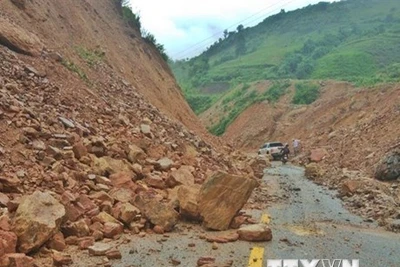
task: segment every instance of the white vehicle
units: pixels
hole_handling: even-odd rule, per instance
[[[281,158],[281,149],[285,147],[284,146],[283,143],[279,142],[267,142],[269,143],[265,143],[263,146],[262,145],[258,151],[258,154],[261,155],[272,155],[270,156],[274,159],[272,160],[277,160]]]

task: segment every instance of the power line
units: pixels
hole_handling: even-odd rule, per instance
[[[245,21],[249,19],[274,6],[278,4],[280,2],[278,2],[274,4],[262,9],[263,10],[259,11],[256,13],[228,27],[225,29],[228,29],[240,24]],[[193,46],[196,46],[207,41],[212,38],[224,32],[222,31],[223,32],[218,32],[207,38],[201,41],[200,41]],[[175,54],[176,55],[180,54],[192,48],[193,47],[191,47]]]
[[[205,41],[202,41],[198,43],[187,49],[186,49],[182,52],[180,52],[174,55],[175,56],[184,54],[183,55],[191,53],[205,48],[202,46],[199,47],[200,44],[204,42]],[[253,22],[261,18],[269,15],[282,8],[291,3],[295,1],[296,0],[292,0],[288,2],[276,9],[256,18],[256,19],[249,22],[244,25],[245,26],[249,25]],[[206,40],[210,39],[216,35],[223,33],[223,31],[218,33],[217,33],[210,37],[206,39]],[[253,15],[246,19],[246,20],[254,16],[255,15]],[[234,26],[238,25],[236,24],[232,25]],[[183,53],[187,51],[189,52],[185,53]],[[232,27],[231,25],[229,28]],[[260,12],[256,13],[257,14]]]
[[[173,57],[177,57],[179,55],[183,55],[191,53],[201,49],[204,49],[202,44],[207,41],[224,32],[225,30],[216,33],[209,37],[182,51],[174,54]],[[246,26],[249,25],[255,21],[259,20],[259,19],[271,14],[280,9],[295,1],[296,0],[292,0],[287,2],[279,7],[267,13],[257,17],[256,19],[252,20],[244,25],[242,26]],[[260,11],[226,28],[227,29],[229,29],[238,25],[242,24],[242,22],[246,21],[252,18],[266,10],[278,4],[279,3],[275,3],[275,4],[263,9]]]

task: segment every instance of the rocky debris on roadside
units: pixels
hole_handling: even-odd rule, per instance
[[[157,225],[166,231],[171,231],[178,221],[179,215],[172,207],[165,203],[160,202],[160,200],[150,195],[146,194],[140,194],[135,197],[134,203],[141,211],[145,218],[147,218],[153,225]]]
[[[314,162],[312,163],[310,163],[305,166],[305,176],[309,178],[309,179],[316,180],[320,179],[324,175],[324,171],[321,167],[321,166]]]
[[[400,219],[394,219],[396,220],[391,220],[388,222],[386,227],[387,229],[396,233],[399,233],[400,231]]]
[[[227,229],[258,183],[253,178],[268,162],[237,153],[228,154],[219,152],[181,124],[170,119],[149,103],[132,88],[121,83],[117,75],[99,67],[103,74],[105,84],[112,84],[123,96],[119,99],[105,87],[99,86],[99,99],[86,89],[72,93],[67,88],[40,74],[42,70],[39,59],[27,65],[9,50],[0,48],[0,126],[2,130],[0,134],[0,206],[7,211],[0,213],[0,226],[2,233],[0,241],[0,259],[10,265],[17,261],[25,264],[16,266],[30,266],[32,259],[24,254],[34,255],[36,251],[49,250],[55,265],[70,263],[71,259],[64,251],[70,246],[89,251],[91,255],[103,254],[96,244],[105,239],[118,239],[126,232],[142,235],[149,231],[161,234],[172,230],[181,218],[201,222],[203,217],[207,218],[206,227],[218,229]],[[107,253],[103,256],[117,260],[121,254],[113,250]],[[215,199],[220,203],[230,203],[227,211],[217,214],[221,209]],[[201,191],[202,185],[209,177],[219,185],[206,184]],[[10,227],[1,228],[4,216]],[[221,170],[229,173],[223,175],[214,173]],[[202,205],[207,208],[199,210]]]
[[[271,167],[271,164],[267,156],[265,154],[264,156],[260,156],[256,158],[250,159],[248,163],[254,172],[254,176],[260,179],[264,176],[264,170],[269,167]]]
[[[400,202],[400,187],[395,183],[393,184],[383,183],[367,176],[362,172],[345,168],[334,171],[335,170],[326,171],[325,166],[317,163],[311,163],[305,166],[305,175],[316,183],[329,187],[338,191],[338,195],[344,202],[346,207],[351,211],[365,218],[366,221],[378,221],[381,225],[385,225],[387,229],[394,230],[395,228],[391,227],[389,222],[400,217],[400,211],[397,209]]]

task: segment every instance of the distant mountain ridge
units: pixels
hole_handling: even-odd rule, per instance
[[[199,114],[211,107],[223,94],[239,85],[264,80],[296,79],[303,80],[321,80],[328,79],[351,82],[357,85],[367,86],[400,80],[400,2],[396,0],[349,0],[331,3],[323,2],[290,12],[281,12],[267,18],[257,26],[246,28],[239,25],[235,32],[225,32],[223,38],[221,38],[200,55],[194,58],[171,63],[173,71],[192,109]],[[221,84],[229,84],[221,94]],[[212,91],[214,85],[219,85],[219,90]]]

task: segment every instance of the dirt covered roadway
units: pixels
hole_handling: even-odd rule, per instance
[[[209,232],[197,224],[183,223],[178,224],[173,232],[162,235],[151,234],[139,236],[129,236],[124,239],[110,242],[110,246],[116,246],[122,252],[122,259],[109,261],[102,257],[93,257],[89,259],[81,253],[73,253],[75,266],[101,266],[105,265],[119,267],[182,266],[198,266],[199,260],[205,257],[216,261],[212,264],[204,266],[235,266],[267,267],[268,259],[359,259],[362,267],[377,266],[398,266],[400,259],[398,252],[400,245],[400,235],[386,231],[373,221],[369,221],[352,214],[343,207],[341,202],[336,196],[337,192],[328,190],[310,181],[304,177],[304,169],[290,165],[283,166],[279,163],[273,163],[272,167],[265,170],[265,174],[261,186],[254,191],[250,201],[246,204],[244,212],[259,222],[265,223],[272,229],[273,239],[269,242],[249,242],[237,240],[232,242],[223,243],[215,242],[224,237],[230,236],[237,231],[233,230],[221,232]]]

